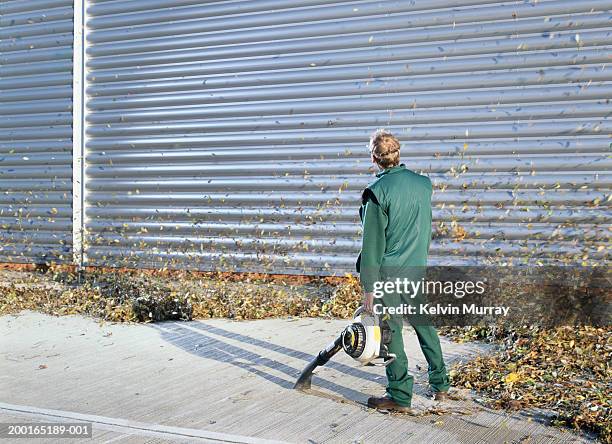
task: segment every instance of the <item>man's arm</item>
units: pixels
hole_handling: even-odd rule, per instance
[[[364,209],[363,222],[363,231],[360,270],[360,280],[366,295],[366,302],[370,293],[373,291],[374,283],[380,279],[379,273],[386,245],[385,232],[388,221],[387,215],[371,193],[367,198]]]

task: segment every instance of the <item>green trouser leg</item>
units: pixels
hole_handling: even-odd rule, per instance
[[[411,406],[414,377],[408,373],[408,361],[405,353],[402,333],[403,319],[402,315],[391,315],[387,320],[391,333],[391,340],[388,346],[389,352],[396,355],[396,359],[386,367],[386,374],[388,382],[386,391],[391,398],[401,406]],[[428,363],[429,382],[433,391],[448,391],[450,385],[442,354],[439,338],[434,327],[427,325],[413,325],[423,353]],[[397,295],[387,294],[382,300],[382,306],[398,306],[402,301]]]
[[[386,390],[387,394],[399,405],[408,407],[411,405],[414,377],[408,371],[408,362],[404,347],[402,334],[403,320],[402,316],[396,315],[392,315],[387,321],[391,332],[391,340],[388,346],[388,351],[396,356],[394,361],[386,366],[387,385]]]
[[[428,370],[429,384],[434,392],[445,392],[449,390],[450,384],[449,377],[445,367],[439,339],[436,329],[432,326],[428,325],[413,325],[422,351],[428,363]]]

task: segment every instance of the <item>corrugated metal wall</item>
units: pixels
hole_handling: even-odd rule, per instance
[[[0,2],[0,262],[58,262],[71,261],[72,221],[72,157],[72,77],[73,9],[71,0],[18,0]]]
[[[360,240],[357,212],[360,191],[371,179],[366,147],[369,134],[379,126],[395,131],[403,143],[402,158],[409,168],[428,173],[434,182],[436,235],[431,247],[432,263],[461,263],[501,256],[512,261],[553,258],[580,264],[608,256],[610,221],[610,116],[612,92],[610,58],[612,1],[573,0],[500,2],[482,0],[362,1],[280,0],[203,2],[197,1],[92,1],[87,9],[87,74],[86,189],[87,263],[130,265],[326,273],[352,271]]]

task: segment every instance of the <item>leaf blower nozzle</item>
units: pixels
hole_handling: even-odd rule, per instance
[[[324,365],[339,351],[342,349],[342,333],[324,349],[320,351],[316,357],[304,368],[294,386],[294,389],[302,390],[306,390],[311,388],[312,373],[316,367]]]
[[[361,306],[354,314],[352,322],[343,330],[339,336],[324,349],[320,351],[314,359],[304,368],[295,384],[293,389],[304,390],[310,389],[313,371],[319,366],[325,365],[332,357],[342,349],[351,357],[363,365],[371,364],[378,365],[387,365],[395,359],[395,355],[388,353],[387,345],[390,341],[390,331],[386,319],[382,319],[375,315],[366,313]],[[384,362],[380,364],[375,363],[376,358],[382,358]]]

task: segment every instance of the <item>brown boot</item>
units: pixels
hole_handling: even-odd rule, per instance
[[[410,407],[402,406],[396,403],[394,400],[387,396],[379,397],[373,397],[368,398],[368,407],[377,409],[378,410],[384,410],[392,412],[396,412],[405,413],[409,414],[416,415],[418,412]]]

